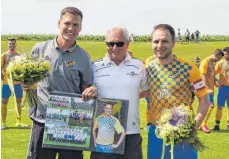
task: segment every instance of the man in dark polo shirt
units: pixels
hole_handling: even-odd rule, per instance
[[[50,61],[52,70],[47,78],[38,83],[37,92],[40,99],[36,106],[32,106],[29,114],[33,121],[33,125],[30,140],[28,152],[27,159],[56,159],[56,154],[59,153],[59,159],[83,159],[82,151],[65,150],[59,149],[42,148],[42,143],[44,130],[44,126],[47,106],[48,101],[48,97],[51,91],[58,91],[70,93],[75,93],[82,94],[83,99],[87,100],[96,96],[97,92],[96,88],[92,86],[92,80],[91,61],[89,55],[76,43],[76,39],[79,34],[81,30],[82,19],[83,17],[82,13],[79,9],[72,7],[67,7],[62,10],[60,15],[60,19],[58,22],[58,26],[60,31],[58,36],[55,39],[36,44],[32,50],[32,57],[35,58],[42,56]],[[23,88],[25,91],[31,88],[31,87],[27,85],[23,85]]]

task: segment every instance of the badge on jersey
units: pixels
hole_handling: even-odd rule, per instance
[[[66,62],[66,66],[71,69],[72,67],[73,69],[73,67],[76,63],[76,61],[70,60]]]

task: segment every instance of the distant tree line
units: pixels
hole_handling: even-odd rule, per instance
[[[6,35],[1,35],[1,40],[5,41],[6,40],[10,37],[14,37],[18,40],[25,41],[35,40],[36,41],[43,41],[55,38],[57,36],[54,34],[4,34]],[[229,41],[229,35],[204,35],[200,37],[200,41],[205,42],[210,42],[225,41]],[[77,40],[88,41],[104,41],[105,39],[103,35],[82,35],[78,37]],[[149,35],[145,35],[141,36],[135,36],[134,39],[135,42],[150,42],[151,40],[151,36]],[[183,36],[182,39],[184,38]]]

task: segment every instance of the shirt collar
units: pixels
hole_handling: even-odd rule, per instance
[[[67,49],[62,51],[62,52],[66,52],[64,53],[69,52],[70,52],[70,53],[74,51],[76,49],[77,45],[76,41],[73,46]],[[59,46],[57,42],[57,36],[53,41],[54,48],[60,50]]]
[[[111,61],[108,55],[108,53],[106,53],[106,55],[103,59],[104,63],[107,64],[113,63],[113,61]],[[128,52],[126,52],[126,56],[123,62],[129,62],[132,58]]]
[[[165,65],[169,65],[175,62],[176,61],[180,60],[179,59],[176,55],[172,54],[174,58],[175,59],[171,62],[167,64],[163,64]],[[160,64],[159,60],[157,59],[159,58],[154,58],[152,61],[153,63]]]

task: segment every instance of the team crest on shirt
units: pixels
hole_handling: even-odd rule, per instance
[[[162,83],[160,87],[161,88],[159,93],[157,97],[160,101],[162,99],[165,97],[169,98],[171,95],[171,91],[169,89],[167,84],[166,83]]]
[[[66,62],[66,66],[69,68],[73,68],[73,67],[76,63],[76,61],[70,60]]]
[[[138,74],[133,71],[129,73],[127,73],[125,74],[133,77],[136,76],[140,75]]]

